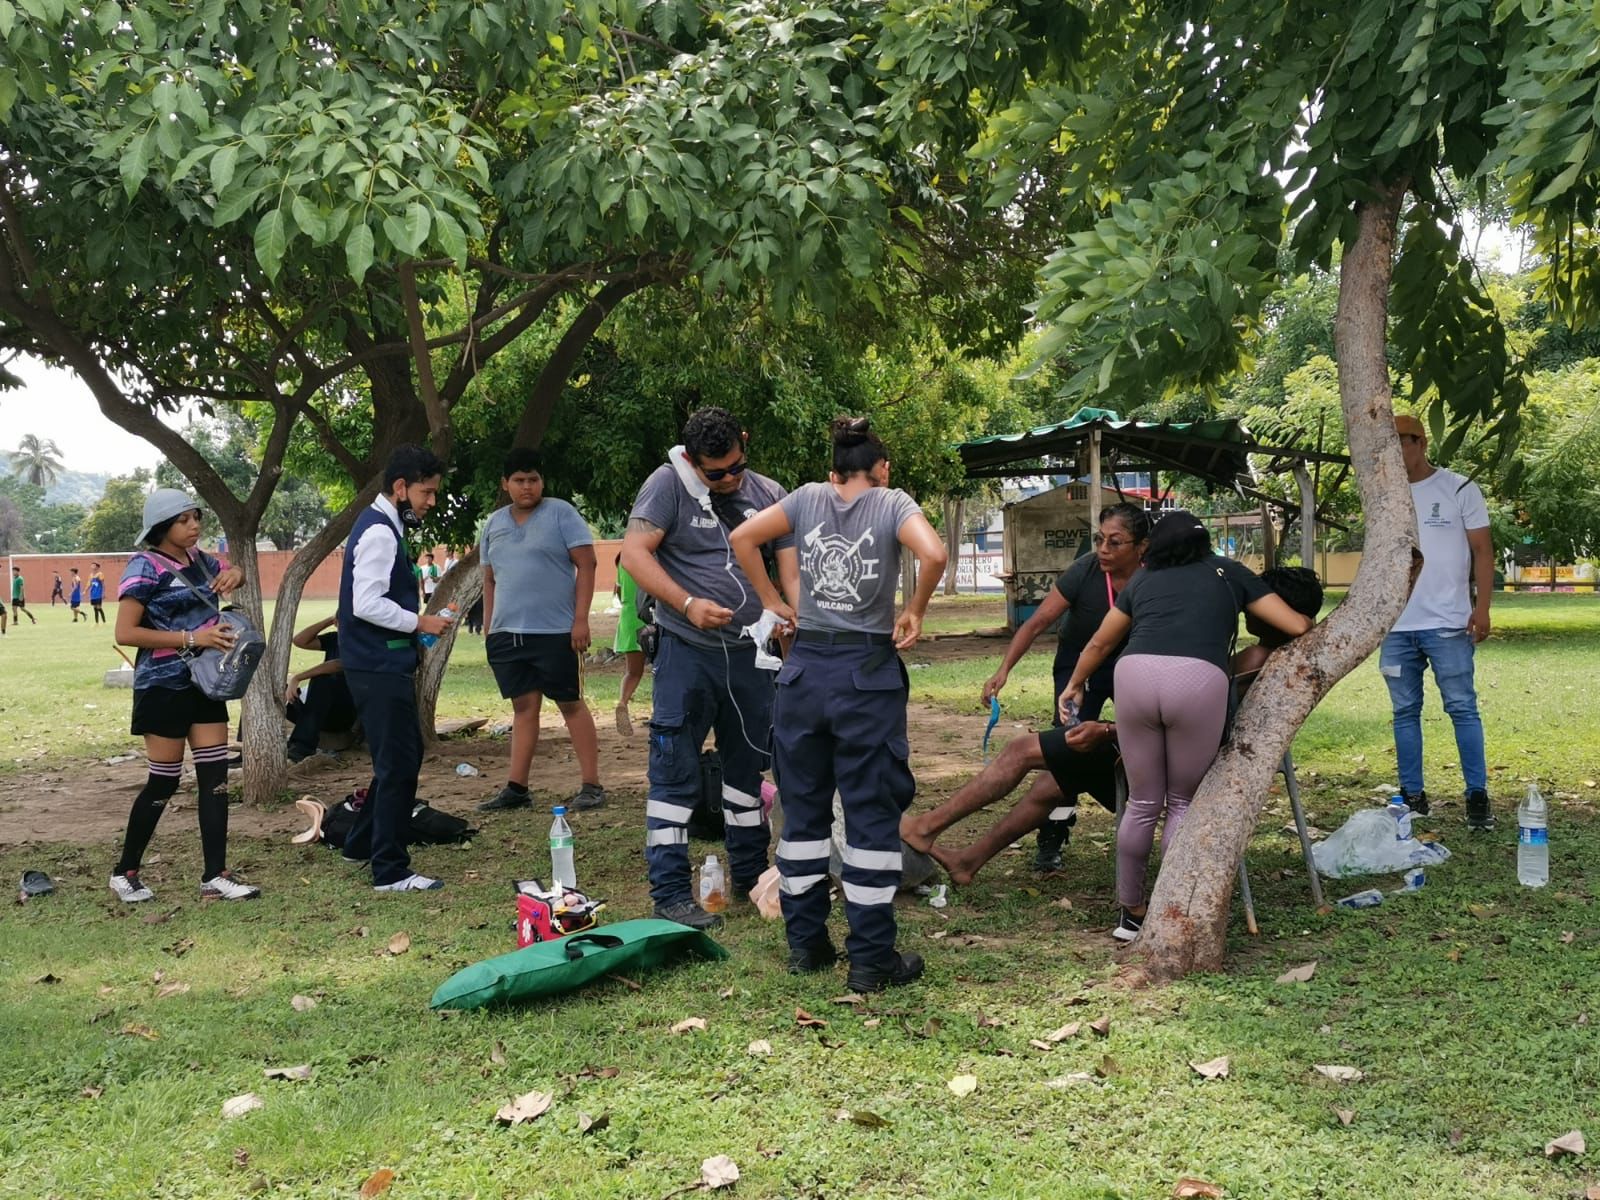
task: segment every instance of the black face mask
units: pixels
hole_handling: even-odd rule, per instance
[[[396,504],[397,511],[403,526],[412,529],[417,529],[422,526],[423,520],[414,510],[409,500],[402,498]]]

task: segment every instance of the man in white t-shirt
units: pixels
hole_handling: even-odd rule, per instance
[[[1453,723],[1464,783],[1468,830],[1488,831],[1496,824],[1487,790],[1484,738],[1474,685],[1474,647],[1489,635],[1493,581],[1493,548],[1484,498],[1476,483],[1427,461],[1427,434],[1417,417],[1398,416],[1396,427],[1416,509],[1420,549],[1425,561],[1405,609],[1381,645],[1380,670],[1390,691],[1399,777],[1403,795],[1413,811],[1424,816],[1430,809],[1423,782],[1421,717],[1424,669],[1432,667],[1445,711]]]

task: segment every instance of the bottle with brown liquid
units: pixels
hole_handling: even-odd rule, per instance
[[[699,906],[708,913],[716,913],[724,911],[727,905],[723,869],[715,854],[708,854],[701,869],[698,893]]]

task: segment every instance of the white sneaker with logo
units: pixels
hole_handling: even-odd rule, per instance
[[[150,889],[141,883],[136,871],[125,874],[115,874],[110,877],[109,887],[122,902],[133,903],[152,900],[155,896]]]
[[[414,873],[404,878],[392,883],[374,886],[373,891],[378,892],[404,892],[437,890],[444,887],[442,881]]]
[[[225,871],[202,883],[200,889],[201,900],[250,900],[260,898],[261,892],[258,887],[244,884],[232,878],[230,873]]]

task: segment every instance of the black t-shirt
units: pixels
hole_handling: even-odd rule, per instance
[[[1081,653],[1110,610],[1108,580],[1095,555],[1089,554],[1077,559],[1056,579],[1055,588],[1070,606],[1061,624],[1053,671],[1059,690],[1071,676]],[[1081,717],[1085,720],[1097,720],[1102,707],[1112,697],[1114,669],[1119,650],[1113,652],[1088,681]]]
[[[1215,555],[1185,566],[1139,571],[1117,598],[1116,606],[1132,618],[1132,627],[1122,653],[1195,658],[1213,663],[1227,673],[1229,649],[1237,634],[1238,618],[1245,606],[1271,593],[1269,587],[1253,572],[1235,561]]]
[[[337,661],[339,656],[338,636],[336,632],[330,631],[320,634],[318,639],[320,648],[324,654],[324,662]]]

